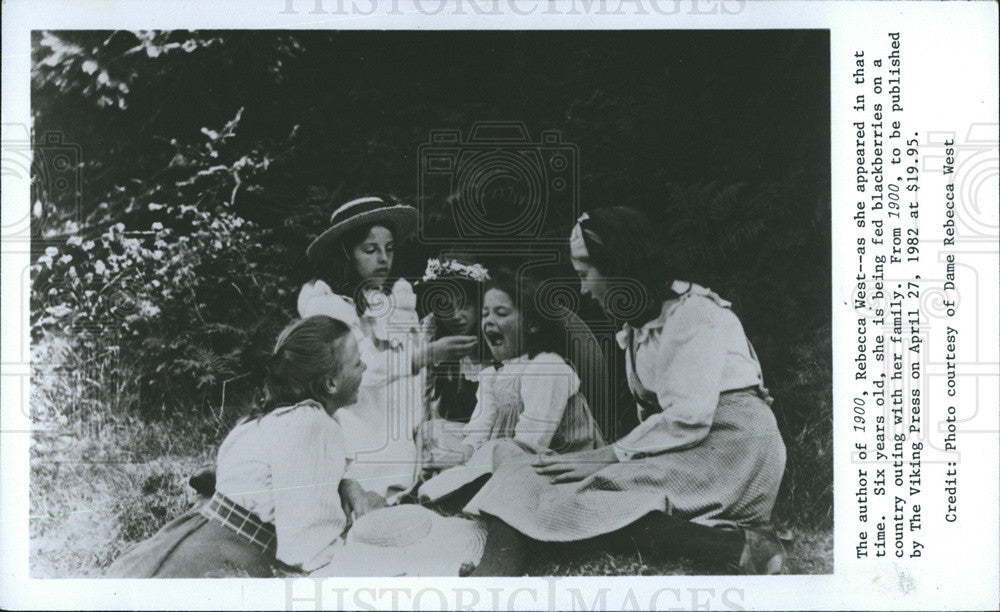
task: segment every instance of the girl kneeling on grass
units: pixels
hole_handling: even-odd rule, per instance
[[[106,576],[130,578],[164,577],[193,578],[232,576],[271,577],[275,566],[282,565],[308,572],[331,561],[348,522],[347,514],[363,514],[374,504],[343,478],[345,463],[344,439],[333,415],[339,408],[354,403],[365,367],[349,326],[328,316],[314,316],[296,321],[279,335],[264,384],[264,401],[228,435],[218,452],[216,490],[212,498],[199,501],[189,512],[167,524],[154,536],[120,558],[109,569]]]

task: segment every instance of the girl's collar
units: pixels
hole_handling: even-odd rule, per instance
[[[507,365],[524,362],[529,360],[527,351],[519,356],[510,358],[503,360],[494,360],[490,363],[494,368],[498,370]]]
[[[721,308],[731,308],[731,303],[709,289],[691,282],[675,280],[671,285],[671,290],[679,296],[664,301],[660,315],[639,327],[632,327],[627,323],[623,324],[622,329],[616,333],[616,339],[621,348],[627,348],[628,329],[633,328],[636,342],[640,343],[648,337],[652,330],[662,329],[671,313],[681,304],[693,296],[699,296],[709,299]]]

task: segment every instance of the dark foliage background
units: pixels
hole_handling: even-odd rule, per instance
[[[829,37],[826,31],[440,32],[153,32],[64,31],[35,33],[32,80],[35,155],[32,320],[36,341],[59,336],[73,348],[53,370],[95,382],[66,413],[113,401],[116,408],[149,419],[196,417],[223,431],[243,409],[262,353],[294,313],[296,288],[312,275],[303,248],[319,232],[335,205],[368,191],[388,192],[416,201],[419,148],[437,128],[468,130],[476,120],[522,120],[533,135],[552,128],[580,149],[580,205],[583,210],[620,203],[644,208],[666,240],[671,265],[732,301],[760,355],[789,453],[789,468],[777,512],[784,521],[824,526],[832,523],[829,172]],[[416,276],[436,248],[413,243],[400,273]],[[432,221],[447,210],[439,198],[421,202]],[[555,216],[544,231],[565,236],[570,218]],[[80,176],[82,188],[59,178]]]

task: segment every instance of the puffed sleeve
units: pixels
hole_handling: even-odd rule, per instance
[[[388,384],[403,377],[412,375],[412,352],[418,344],[407,343],[395,349],[381,348],[376,345],[373,339],[362,330],[361,323],[353,302],[343,296],[334,293],[324,281],[316,280],[304,285],[300,291],[297,306],[300,317],[304,318],[317,315],[325,315],[341,321],[349,326],[357,342],[361,358],[367,367],[360,385],[364,387],[375,387]]]
[[[548,448],[564,414],[569,399],[579,390],[580,381],[575,371],[558,355],[551,353],[540,353],[530,364],[530,368],[521,379],[521,398],[524,408],[515,427],[515,439],[539,447]]]
[[[655,375],[648,388],[655,393],[662,411],[649,417],[614,445],[619,460],[626,460],[637,454],[654,454],[691,447],[702,441],[709,433],[718,401],[727,352],[725,329],[712,309],[719,307],[695,297],[696,301],[679,310],[650,341],[658,343],[653,358]]]
[[[477,449],[489,439],[496,417],[496,408],[492,402],[493,397],[492,388],[496,371],[493,367],[481,372],[477,394],[477,403],[468,423],[462,429],[464,436],[463,443]]]
[[[277,558],[284,563],[308,572],[329,562],[340,543],[339,539],[347,524],[338,491],[345,467],[345,454],[344,443],[338,424],[319,406],[301,406],[292,411],[275,417],[273,452],[271,456],[271,480],[274,499],[274,522],[277,534]]]
[[[344,322],[353,329],[359,328],[359,319],[353,303],[348,299],[333,292],[326,282],[319,280],[315,280],[303,285],[298,296],[297,305],[299,316],[303,318],[318,315],[325,315]]]

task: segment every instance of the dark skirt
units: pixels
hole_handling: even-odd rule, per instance
[[[199,501],[190,511],[168,523],[154,535],[117,559],[106,571],[105,578],[200,578],[223,577],[272,577],[275,559],[273,550],[263,551],[232,530],[201,515],[200,508],[206,501]]]

